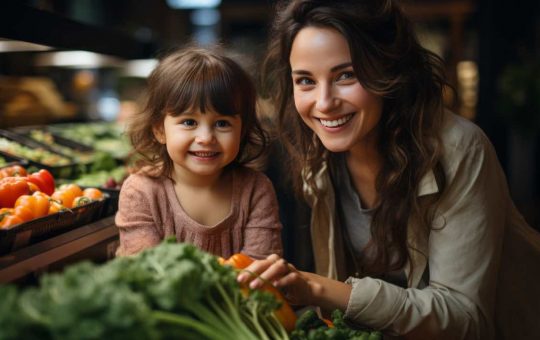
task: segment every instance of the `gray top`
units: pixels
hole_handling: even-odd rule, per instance
[[[371,237],[370,227],[372,217],[373,209],[369,209],[363,208],[360,199],[352,181],[346,162],[345,153],[337,155],[337,162],[335,184],[336,196],[338,201],[342,208],[340,209],[343,229],[345,237],[349,238],[353,254],[358,260],[367,255],[364,250]],[[405,272],[402,270],[388,273],[381,278],[388,282],[395,284],[402,287],[406,287],[407,285]]]
[[[351,179],[346,162],[345,154],[339,154],[337,158],[338,166],[335,181],[336,195],[341,206],[344,231],[351,241],[352,249],[354,253],[360,255],[370,239],[370,227],[372,215],[372,209],[367,209],[363,208],[360,199]]]

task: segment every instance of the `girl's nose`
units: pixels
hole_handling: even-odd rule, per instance
[[[196,138],[196,142],[200,144],[208,144],[213,142],[215,137],[213,131],[209,128],[201,127],[197,133]]]
[[[333,87],[330,85],[324,85],[320,87],[320,88],[317,94],[316,103],[316,107],[315,105],[316,110],[320,112],[325,113],[332,111],[336,106],[338,101],[333,92]]]

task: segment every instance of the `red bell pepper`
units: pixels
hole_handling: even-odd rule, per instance
[[[15,177],[19,176],[23,177],[27,175],[26,169],[23,167],[19,165],[13,165],[0,169],[0,178],[11,177]]]
[[[45,193],[48,195],[52,195],[55,190],[55,183],[54,178],[49,171],[45,169],[42,169],[37,172],[35,172],[27,176],[26,178],[29,182],[33,183],[39,187],[40,191]]]

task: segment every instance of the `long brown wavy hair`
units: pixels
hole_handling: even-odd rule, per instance
[[[164,56],[148,78],[144,108],[132,117],[128,123],[126,132],[139,159],[136,163],[135,170],[143,170],[145,174],[154,177],[165,176],[170,177],[173,166],[165,145],[159,143],[154,135],[153,128],[161,128],[166,114],[179,115],[188,110],[198,110],[202,113],[211,110],[223,115],[240,115],[242,122],[241,142],[238,157],[227,167],[250,164],[262,155],[267,143],[267,137],[257,118],[256,111],[256,93],[255,86],[249,75],[218,46],[204,48],[190,45],[190,46],[171,52]]]
[[[371,230],[372,239],[368,245],[371,256],[362,263],[363,274],[376,275],[403,268],[410,257],[410,251],[415,251],[407,244],[408,224],[411,218],[417,218],[424,233],[429,232],[436,205],[445,186],[445,177],[440,164],[441,146],[439,135],[443,114],[443,91],[446,85],[443,63],[440,58],[420,45],[409,22],[395,2],[391,0],[294,0],[279,3],[275,20],[271,32],[268,52],[262,68],[262,94],[274,100],[278,114],[278,131],[290,157],[290,164],[293,183],[297,193],[302,193],[302,185],[307,184],[316,194],[323,195],[318,189],[313,176],[306,179],[303,173],[317,174],[325,162],[332,163],[334,157],[322,144],[313,131],[303,123],[294,106],[292,81],[289,60],[292,42],[300,30],[308,26],[334,29],[343,35],[349,44],[354,70],[362,86],[369,91],[383,98],[383,113],[378,127],[379,133],[378,147],[385,160],[376,182],[378,200],[372,217]],[[440,194],[426,198],[417,197],[420,180],[430,169],[434,171]]]

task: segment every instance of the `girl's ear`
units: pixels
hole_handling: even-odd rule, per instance
[[[163,130],[163,126],[158,125],[153,127],[153,134],[155,138],[160,144],[164,144],[166,143],[165,136]]]

